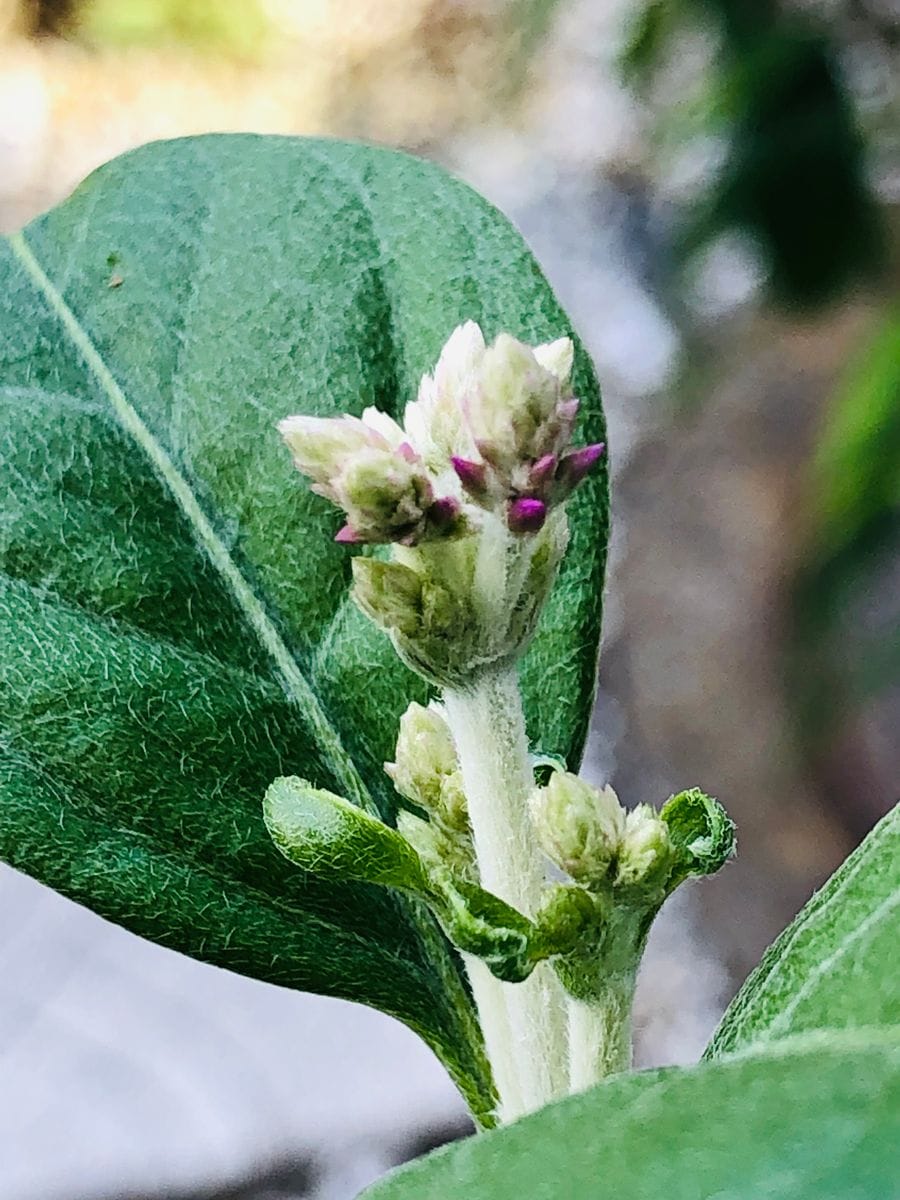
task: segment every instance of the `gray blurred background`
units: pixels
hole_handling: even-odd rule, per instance
[[[149,139],[215,130],[337,134],[400,146],[444,163],[497,203],[523,231],[594,357],[604,389],[614,473],[615,519],[598,703],[584,772],[612,782],[629,805],[697,783],[720,797],[739,824],[740,859],[717,878],[672,903],[655,929],[638,993],[638,1053],[641,1064],[692,1061],[760,952],[900,793],[900,122],[900,14],[889,0],[90,0],[0,0],[0,228],[10,231],[59,199],[100,162]],[[1,1200],[287,1200],[306,1195],[346,1200],[387,1167],[467,1129],[459,1099],[428,1050],[394,1021],[347,1003],[281,992],[148,946],[10,870],[0,869],[0,1192]]]

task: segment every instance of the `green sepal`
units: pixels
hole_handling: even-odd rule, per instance
[[[264,821],[275,845],[288,860],[313,874],[336,881],[354,880],[396,888],[426,896],[430,890],[424,869],[417,853],[398,832],[343,798],[297,777],[281,777],[267,788],[263,803]]]
[[[662,807],[660,815],[667,825],[675,854],[675,864],[667,886],[669,893],[689,876],[706,876],[715,873],[734,855],[736,848],[735,826],[721,804],[697,788],[692,788],[672,796]]]

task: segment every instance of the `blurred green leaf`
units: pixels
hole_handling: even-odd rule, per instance
[[[797,1033],[814,1030],[847,1030],[900,1026],[900,969],[897,962],[897,948],[900,943],[900,806],[887,815],[769,949],[729,1007],[706,1053],[711,1059],[749,1048],[754,1050]]]
[[[896,1034],[869,1038],[793,1038],[771,1053],[697,1066],[619,1076],[586,1093],[563,1100],[502,1129],[445,1148],[394,1173],[362,1194],[361,1200],[523,1200],[595,1200],[603,1195],[627,1200],[873,1200],[894,1196],[900,1165],[900,1146],[896,1134],[900,1084],[900,1046]]]

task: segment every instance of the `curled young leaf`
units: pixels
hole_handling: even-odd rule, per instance
[[[312,873],[335,881],[354,880],[398,888],[422,895],[430,889],[417,853],[398,832],[343,798],[297,777],[276,779],[266,791],[263,807],[266,826],[277,848],[293,863]]]
[[[736,846],[735,826],[721,804],[697,788],[690,788],[671,797],[662,808],[660,815],[668,827],[669,836],[676,855],[676,866],[667,886],[670,892],[688,876],[703,876],[715,873],[734,855]]]

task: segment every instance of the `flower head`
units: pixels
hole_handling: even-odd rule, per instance
[[[299,470],[312,479],[313,489],[343,509],[348,518],[337,539],[349,542],[396,542],[409,545],[456,535],[466,529],[465,508],[475,517],[479,509],[495,513],[515,535],[535,534],[543,527],[550,509],[564,501],[603,454],[601,443],[573,450],[570,443],[579,406],[569,386],[575,348],[568,337],[533,348],[503,332],[488,346],[478,325],[469,320],[454,330],[443,349],[432,374],[423,377],[417,399],[406,407],[403,426],[381,411],[368,407],[361,417],[321,418],[293,415],[279,424]]]
[[[532,348],[507,334],[500,334],[491,346],[485,346],[480,330],[469,322],[467,336],[448,342],[445,353],[458,357],[456,362],[440,364],[434,380],[440,375],[447,387],[455,387],[458,436],[449,459],[464,494],[478,506],[501,515],[512,533],[532,534],[541,529],[550,509],[566,500],[602,455],[602,443],[574,450],[571,441],[579,406],[569,387],[575,349],[569,337]],[[449,405],[445,390],[443,404]]]
[[[387,415],[369,407],[361,417],[320,418],[298,415],[280,421],[279,429],[292,452],[296,467],[314,481],[311,489],[344,510],[348,520],[336,536],[338,541],[378,543],[385,542],[416,543],[457,531],[461,508],[454,496],[436,497],[432,478],[401,427]]]

